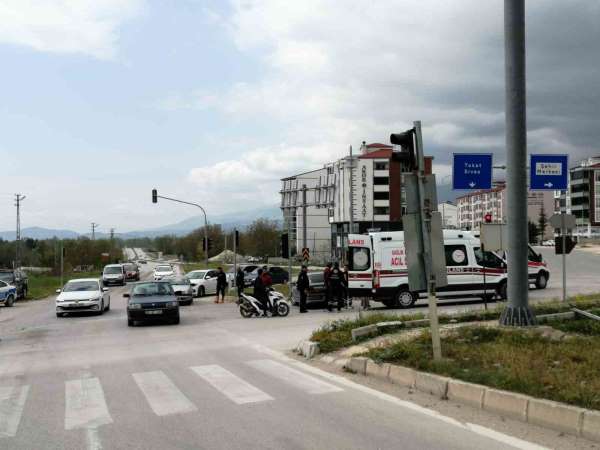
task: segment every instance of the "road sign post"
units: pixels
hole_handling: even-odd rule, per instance
[[[425,169],[422,138],[420,121],[415,121],[413,129],[401,134],[393,134],[390,139],[393,144],[401,145],[416,150],[416,160],[411,168],[413,174],[405,174],[406,186],[407,213],[405,217],[405,232],[407,248],[407,264],[409,268],[409,287],[411,291],[421,290],[424,286],[428,293],[429,317],[432,338],[433,358],[437,361],[441,360],[442,356],[437,307],[436,288],[445,286],[447,282],[447,276],[444,253],[441,215],[437,211],[437,201],[435,175],[425,175]]]
[[[309,261],[310,257],[310,252],[309,248],[305,247],[302,250],[303,259],[305,262],[305,263]]]
[[[454,190],[470,190],[491,189],[492,185],[493,155],[490,153],[483,154],[469,153],[454,153],[453,158],[452,186]]]
[[[566,190],[568,187],[568,155],[564,154],[559,155],[553,154],[530,154],[530,190]]]
[[[555,214],[551,216],[549,221],[552,227],[556,229],[560,229],[562,243],[560,251],[562,254],[562,267],[563,289],[563,302],[566,302],[567,296],[567,286],[566,263],[566,254],[570,252],[571,249],[567,249],[567,239],[566,239],[568,231],[573,229],[576,225],[575,215],[562,213],[560,214]],[[556,248],[557,252],[558,248]]]

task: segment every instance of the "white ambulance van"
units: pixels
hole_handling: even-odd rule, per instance
[[[349,288],[352,296],[368,296],[390,307],[410,307],[421,297],[425,297],[426,292],[411,292],[409,288],[404,241],[404,232],[378,232],[367,235],[350,235],[348,239],[349,255]],[[497,295],[505,299],[507,274],[505,261],[492,252],[482,252],[479,240],[470,231],[444,230],[444,246],[448,277],[448,286],[441,288],[437,291],[439,297],[463,297],[472,295],[490,298]]]

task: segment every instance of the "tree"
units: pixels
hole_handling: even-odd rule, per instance
[[[537,243],[537,238],[539,233],[538,231],[538,227],[534,222],[528,221],[528,243],[533,244]]]
[[[548,225],[548,219],[545,211],[544,204],[542,203],[539,215],[537,228],[538,226],[538,232],[540,236],[540,241],[543,241],[545,236],[545,232]]]
[[[240,241],[241,250],[245,255],[260,256],[277,256],[280,242],[280,225],[278,221],[261,218],[256,220],[248,226],[245,232],[241,234]]]

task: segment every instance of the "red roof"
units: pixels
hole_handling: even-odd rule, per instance
[[[380,149],[388,148],[390,148],[388,149],[394,148],[390,145],[378,143],[373,143],[365,145],[368,148],[382,148]]]
[[[388,159],[391,158],[393,152],[392,147],[388,148],[377,150],[364,154],[360,155],[359,158],[363,159],[384,158]]]

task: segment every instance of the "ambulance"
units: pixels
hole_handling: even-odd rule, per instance
[[[374,232],[367,235],[348,235],[349,290],[353,297],[369,297],[390,307],[399,307],[406,308],[412,306],[418,299],[426,297],[426,292],[414,292],[410,290],[408,282],[408,271],[404,241],[404,232]],[[477,296],[491,300],[496,296],[506,299],[507,265],[505,260],[493,252],[482,252],[479,239],[471,232],[456,230],[443,230],[444,248],[448,279],[448,285],[437,290],[438,297],[443,298],[454,297]],[[535,262],[530,260],[530,282],[533,270],[544,275],[546,283],[549,275],[545,263],[538,254]]]

